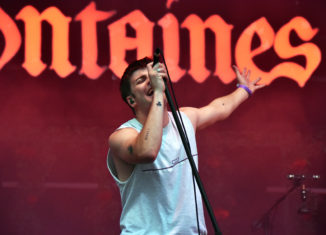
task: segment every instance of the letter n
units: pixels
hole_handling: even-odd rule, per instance
[[[92,79],[96,79],[101,76],[101,74],[106,70],[107,66],[100,67],[97,63],[98,55],[97,33],[96,26],[97,22],[105,20],[109,18],[115,14],[115,11],[104,12],[96,10],[96,6],[95,2],[91,2],[88,6],[79,13],[75,18],[76,21],[81,21],[82,35],[82,67],[79,74],[84,74],[88,77]]]
[[[66,77],[76,69],[69,61],[69,23],[72,19],[64,15],[55,7],[49,7],[40,14],[33,6],[26,6],[17,14],[16,19],[19,20],[23,20],[25,24],[25,60],[22,66],[33,76],[38,76],[47,66],[41,60],[41,24],[44,20],[50,24],[52,28],[52,63],[50,67],[52,69],[62,78]]]

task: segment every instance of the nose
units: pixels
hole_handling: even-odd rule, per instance
[[[147,78],[147,86],[151,87],[151,82],[148,76]]]

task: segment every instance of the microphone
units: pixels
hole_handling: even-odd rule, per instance
[[[157,48],[156,49],[153,56],[153,66],[157,63],[159,62],[160,54],[160,50],[161,49]]]
[[[159,62],[159,59],[161,55],[159,47],[158,49],[157,47],[153,55],[153,66]],[[163,79],[165,82],[166,84],[167,80],[167,77],[163,77]]]

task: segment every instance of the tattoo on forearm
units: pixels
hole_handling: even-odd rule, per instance
[[[149,129],[147,129],[145,136],[145,140],[147,140],[149,135]]]
[[[161,102],[159,101],[155,104],[158,106],[162,106]]]
[[[128,151],[131,155],[133,153],[133,149],[131,145],[128,147]]]

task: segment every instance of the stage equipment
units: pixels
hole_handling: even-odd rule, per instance
[[[307,208],[305,202],[307,199],[308,191],[309,191],[306,185],[305,181],[308,179],[316,180],[320,179],[320,175],[315,174],[311,175],[297,174],[299,175],[293,174],[289,174],[288,173],[287,178],[292,181],[292,187],[282,196],[274,203],[266,213],[262,215],[260,219],[256,221],[252,224],[252,231],[257,231],[261,229],[263,229],[265,233],[265,235],[271,235],[272,233],[272,227],[271,218],[273,211],[275,214],[275,211],[279,204],[289,196],[291,192],[298,188],[300,188],[300,194],[301,198],[304,203],[304,205],[299,208],[298,213],[303,214],[310,213],[311,209]]]

